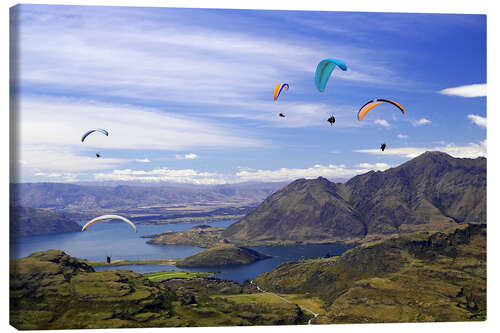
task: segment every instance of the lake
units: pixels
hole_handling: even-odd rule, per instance
[[[139,237],[169,231],[183,231],[202,224],[208,224],[214,227],[226,228],[236,221],[220,221],[218,222],[151,225],[137,224],[138,233],[134,232],[129,226],[123,223],[97,223],[88,228],[85,232],[68,233],[52,235],[28,236],[10,239],[10,259],[17,259],[27,256],[33,252],[54,249],[61,250],[72,256],[83,259],[105,261],[108,255],[114,260],[119,259],[129,260],[183,258],[205,250],[199,247],[175,245],[151,245],[146,243],[147,239]],[[295,261],[305,258],[322,257],[328,254],[338,256],[353,246],[339,244],[319,244],[317,245],[300,245],[251,247],[260,252],[274,257],[246,265],[242,265],[202,268],[180,268],[170,265],[138,265],[114,267],[104,267],[96,268],[97,271],[109,269],[128,269],[141,273],[170,270],[219,272],[214,276],[221,278],[241,282],[252,279],[264,272],[270,271],[280,264],[287,261]]]

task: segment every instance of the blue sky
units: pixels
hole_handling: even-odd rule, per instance
[[[164,181],[207,184],[249,181],[281,181],[322,176],[335,180],[342,180],[370,170],[383,170],[408,160],[427,150],[441,150],[457,157],[486,156],[486,17],[481,15],[403,14],[294,11],[274,11],[21,5],[11,9],[12,22],[18,27],[18,54],[13,59],[18,69],[11,90],[18,103],[19,120],[18,153],[13,162],[19,171],[14,181],[52,181],[61,182],[115,180]],[[343,59],[349,68],[346,72],[335,70],[322,94],[314,86],[314,74],[318,61],[328,57]],[[361,123],[355,116],[361,106],[374,98],[394,99],[406,108],[406,116],[390,105],[382,105],[371,111]],[[79,139],[86,130],[99,127],[109,130],[110,136],[92,135],[82,144]],[[272,97],[275,84],[286,82],[291,86],[275,103]],[[337,119],[333,127],[326,120],[331,114]],[[378,148],[383,141],[389,146],[383,153]],[[277,117],[281,111],[287,118]]]

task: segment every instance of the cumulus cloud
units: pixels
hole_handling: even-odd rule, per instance
[[[383,171],[391,167],[391,165],[384,163],[361,163],[357,166],[360,168],[364,169],[368,169],[378,171]]]
[[[117,169],[107,173],[95,173],[93,176],[95,180],[101,180],[158,182],[163,181],[183,183],[202,184],[217,184],[236,183],[252,181],[256,181],[273,182],[293,180],[299,178],[314,179],[312,178],[323,177],[333,179],[344,179],[373,170],[384,170],[392,166],[385,163],[360,163],[357,166],[350,168],[343,164],[337,165],[332,164],[326,165],[317,164],[307,168],[296,168],[262,169],[241,168],[234,174],[224,174],[212,172],[202,172],[191,169],[181,169],[159,168],[147,171],[148,170]]]
[[[479,116],[479,115],[470,114],[466,117],[470,119],[472,123],[476,124],[478,126],[486,128],[487,126],[487,119],[488,118]]]
[[[73,182],[77,181],[77,175],[72,173],[53,173],[55,172],[50,173],[40,172],[36,172],[34,175],[35,177],[48,178],[52,180],[60,181],[65,182]]]
[[[182,183],[203,184],[223,184],[227,182],[222,176],[216,173],[206,172],[201,172],[191,169],[180,169],[158,168],[147,171],[143,170],[121,169],[114,170],[110,173],[95,173],[93,176],[95,180],[103,181],[108,180],[135,181],[154,182],[165,181]]]
[[[198,155],[193,153],[190,153],[186,154],[183,155],[179,154],[176,155],[176,159],[195,159],[199,156]]]
[[[401,139],[405,139],[409,137],[407,136],[409,135],[399,134],[398,133],[397,138]]]
[[[423,118],[416,120],[412,121],[413,126],[419,126],[426,125],[431,123],[431,121],[425,118]]]
[[[390,127],[390,125],[386,120],[380,119],[378,119],[374,121],[375,124],[380,125],[384,127]]]
[[[467,85],[449,88],[444,89],[438,92],[442,95],[457,96],[469,98],[478,97],[485,97],[487,94],[487,84],[473,84],[471,85]]]
[[[475,158],[483,156],[486,157],[486,139],[478,143],[471,143],[459,146],[451,143],[440,146],[430,147],[414,147],[394,148],[388,149],[383,152],[379,149],[363,149],[355,150],[355,152],[365,153],[377,155],[394,155],[409,158],[413,158],[427,151],[441,151],[458,158]]]

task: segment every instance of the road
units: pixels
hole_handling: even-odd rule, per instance
[[[255,285],[258,291],[272,295],[288,303],[297,305],[302,309],[312,314],[315,317],[311,318],[308,322],[308,325],[311,325],[312,320],[316,318],[319,314],[314,312],[311,310],[305,307],[292,302],[281,296],[269,291],[266,291],[261,288],[256,284],[252,281],[249,282],[254,285]]]

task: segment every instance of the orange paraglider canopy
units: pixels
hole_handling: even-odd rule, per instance
[[[363,105],[359,111],[357,116],[359,121],[362,121],[366,114],[375,107],[383,103],[388,103],[393,105],[400,109],[403,114],[405,114],[405,111],[403,107],[398,103],[397,102],[385,99],[375,99]]]

